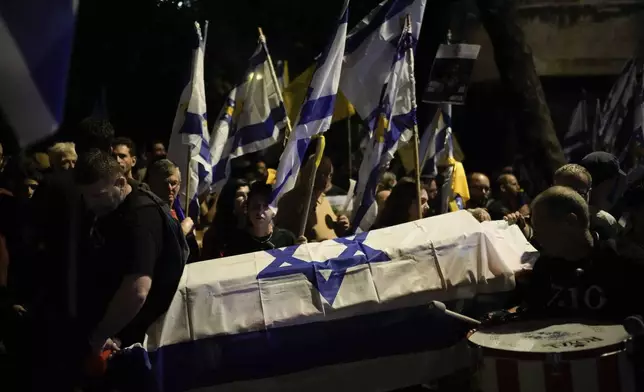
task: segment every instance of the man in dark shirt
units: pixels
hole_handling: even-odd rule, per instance
[[[519,212],[524,216],[530,216],[530,211],[526,195],[522,192],[517,178],[512,174],[502,174],[497,180],[498,191],[497,198],[488,205],[488,211],[493,221],[494,220],[501,220],[509,214]]]
[[[541,256],[534,267],[526,300],[528,313],[541,316],[562,316],[571,317],[578,316],[593,319],[607,319],[620,324],[628,316],[644,314],[644,303],[638,299],[641,295],[641,280],[644,275],[644,260],[626,258],[620,255],[612,240],[600,241],[597,235],[590,231],[588,206],[582,196],[570,188],[555,186],[540,194],[532,203],[532,220],[535,237],[542,247]]]
[[[147,202],[151,196],[139,189],[133,189],[125,177],[117,161],[106,152],[96,151],[85,155],[79,162],[75,170],[75,178],[87,206],[97,217],[90,231],[90,257],[80,265],[78,278],[79,290],[79,315],[81,330],[85,334],[94,353],[99,353],[112,337],[119,336],[125,345],[141,342],[145,331],[153,321],[165,311],[168,305],[160,298],[168,298],[168,293],[162,293],[164,289],[171,290],[170,299],[177,287],[156,286],[151,290],[153,281],[167,282],[163,263],[158,263],[164,249],[164,219],[157,204]],[[178,282],[180,275],[171,280]]]

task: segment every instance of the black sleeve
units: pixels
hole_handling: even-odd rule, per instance
[[[138,209],[124,222],[124,226],[122,231],[123,253],[123,263],[125,275],[141,275],[152,276],[155,268],[155,263],[162,251],[164,222],[156,206],[150,206]]]
[[[506,208],[500,203],[498,202],[494,202],[488,207],[488,211],[492,220],[501,220],[508,214],[512,213],[513,212]]]
[[[548,299],[549,301],[550,288],[549,263],[547,259],[541,258],[535,264],[531,275],[524,292],[523,304],[530,313],[541,313],[546,307]]]

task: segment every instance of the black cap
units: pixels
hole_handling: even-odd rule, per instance
[[[621,176],[625,176],[625,173],[621,170],[618,159],[613,155],[609,153],[601,151],[597,151],[587,155],[581,160],[580,164],[588,170],[592,177],[593,186],[598,185],[608,180]]]

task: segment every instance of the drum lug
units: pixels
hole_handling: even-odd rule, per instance
[[[562,358],[561,353],[551,353],[547,355],[546,359],[546,363],[551,366],[552,369],[554,374],[562,373],[561,372]]]

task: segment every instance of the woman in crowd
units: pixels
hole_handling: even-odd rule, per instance
[[[385,203],[384,207],[372,229],[376,229],[388,227],[413,221],[426,216],[429,210],[428,201],[428,192],[425,186],[421,186],[421,206],[422,216],[418,217],[417,190],[416,183],[410,179],[403,178],[397,184],[391,192]]]
[[[234,237],[240,230],[244,228],[246,219],[246,203],[249,190],[249,183],[243,179],[233,179],[224,186],[221,193],[218,198],[215,217],[209,228],[204,234],[202,250],[202,260],[206,260],[223,257],[227,253],[225,250],[232,237]]]
[[[231,256],[248,253],[285,247],[294,245],[296,240],[294,234],[289,231],[275,227],[272,222],[272,215],[269,210],[269,206],[272,190],[271,186],[259,181],[252,184],[248,195],[247,206],[247,217],[244,229],[238,232],[238,234],[230,238],[230,241],[224,251],[224,256]]]

